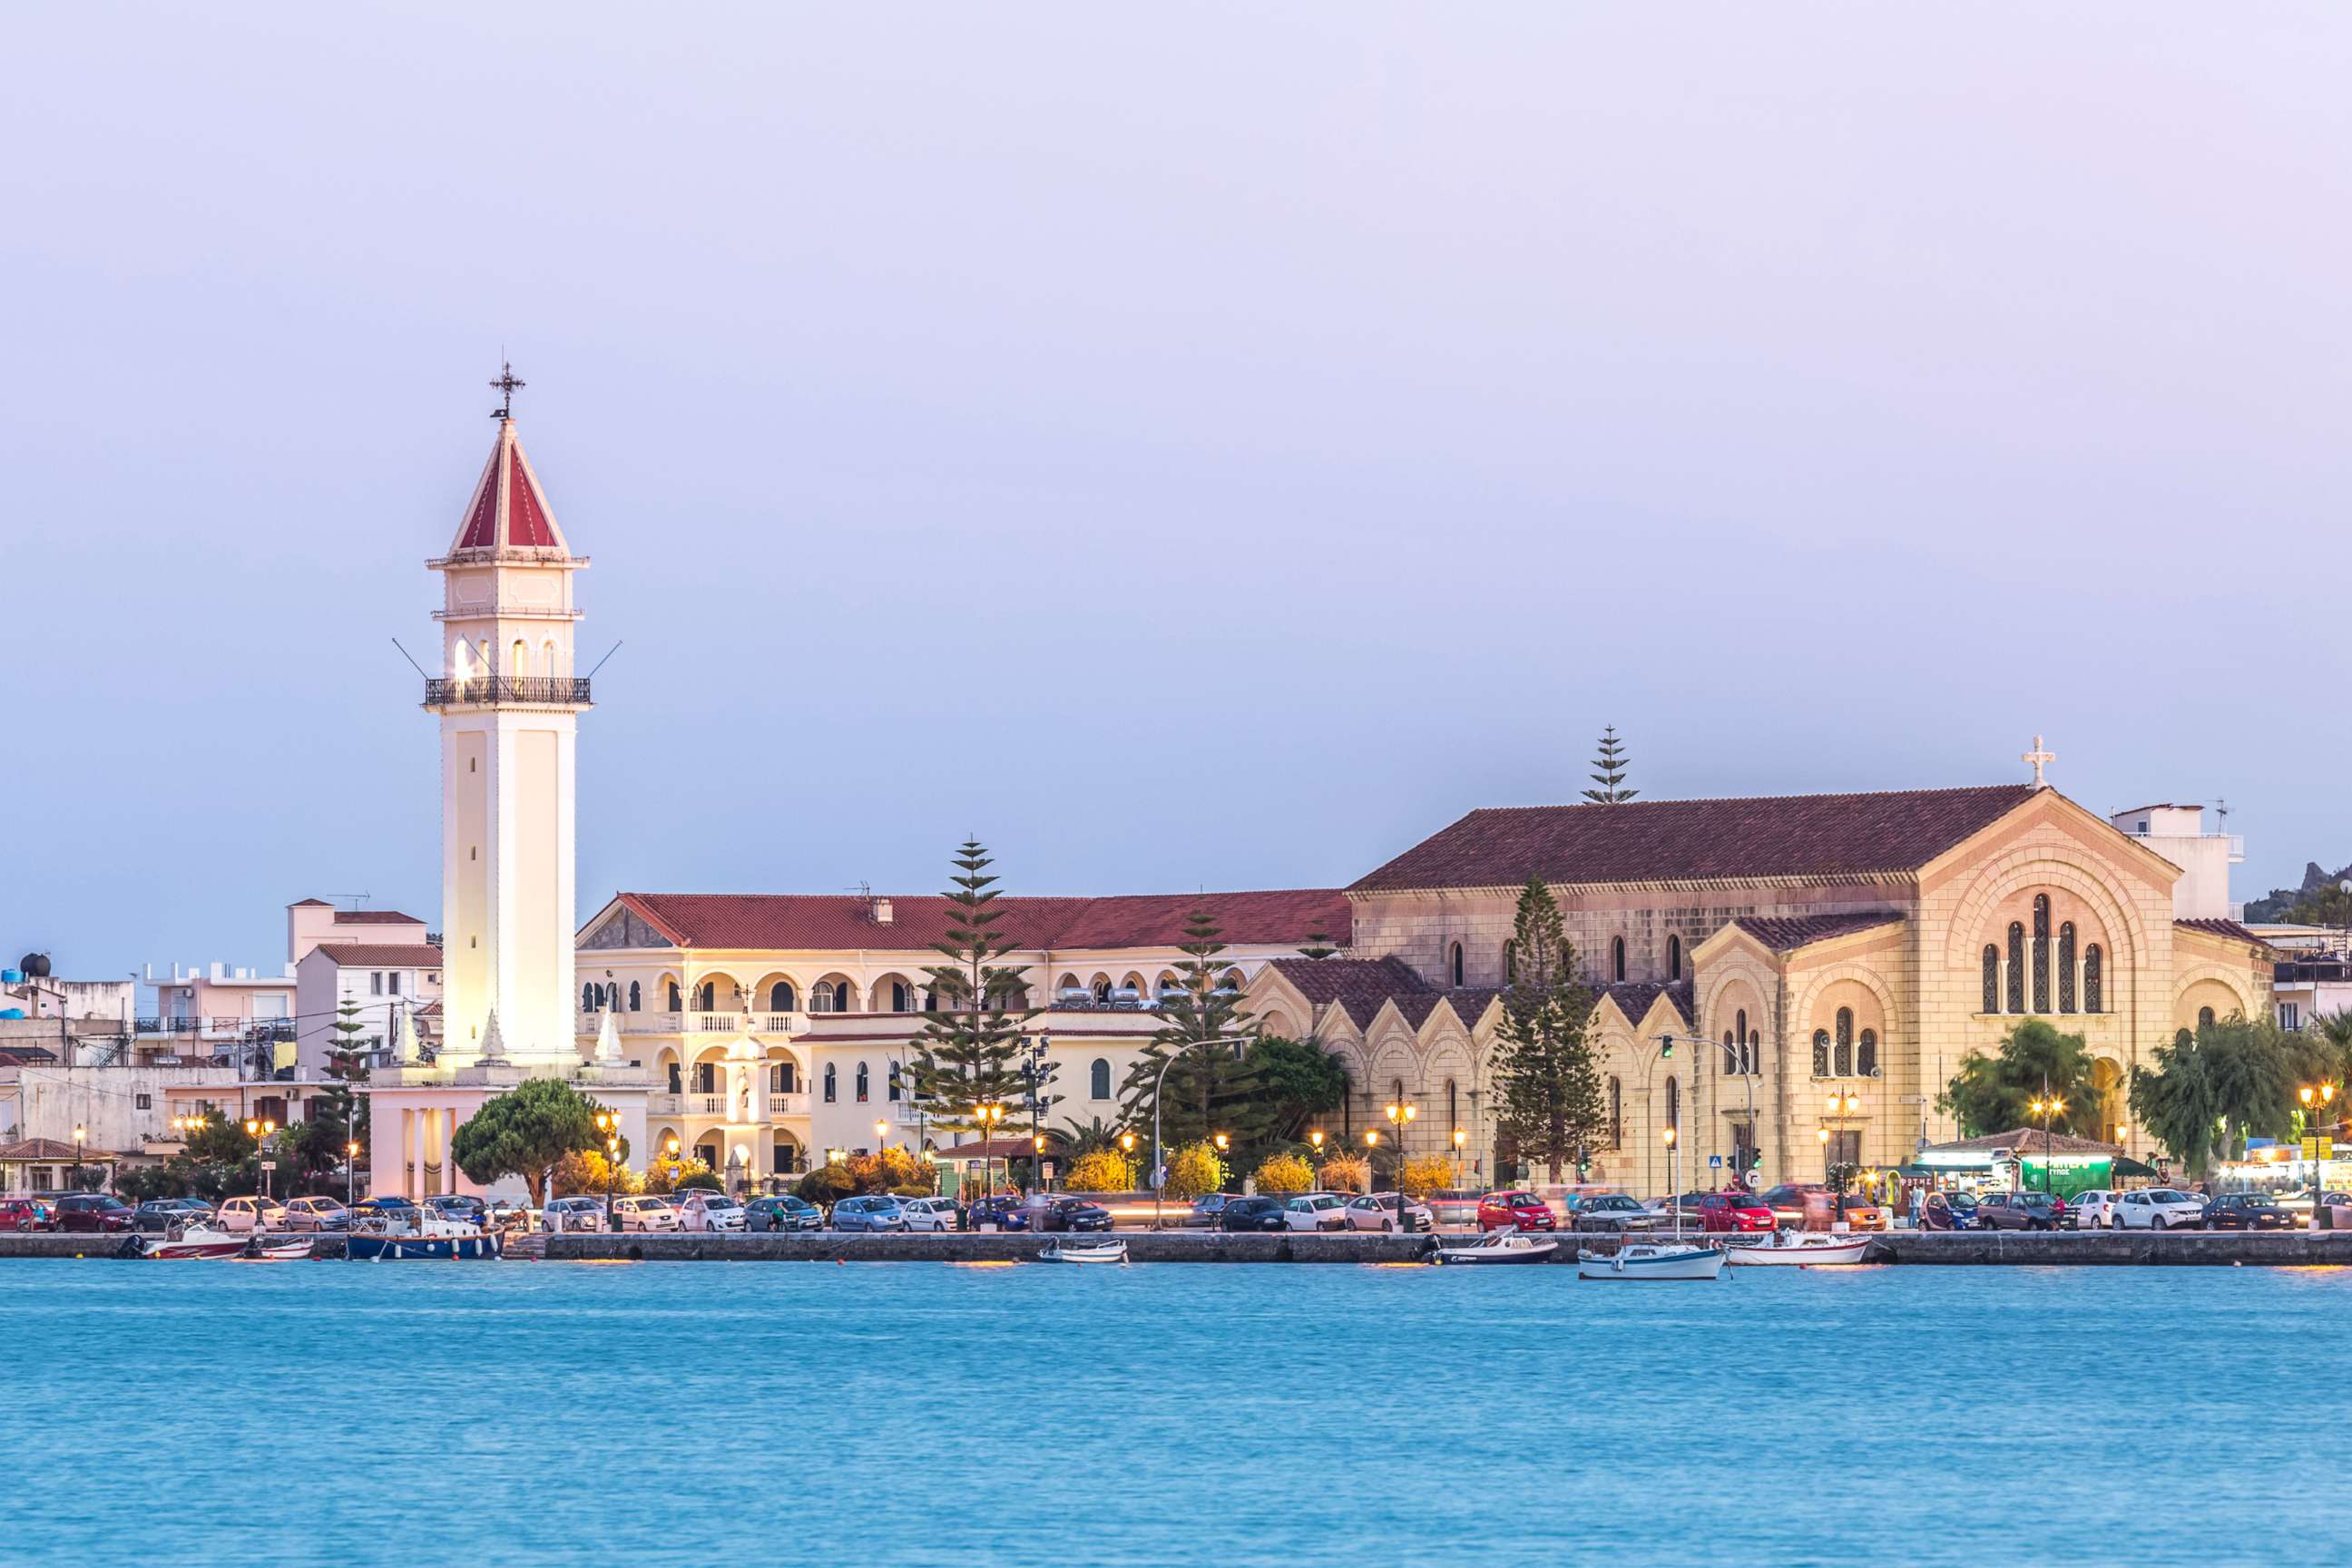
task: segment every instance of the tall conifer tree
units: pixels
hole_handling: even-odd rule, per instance
[[[1600,755],[1593,760],[1594,772],[1591,776],[1599,788],[1582,791],[1582,798],[1587,802],[1607,805],[1632,801],[1639,792],[1624,785],[1627,775],[1627,762],[1622,744],[1612,725],[1608,725],[1599,742]]]
[[[1605,1126],[1601,1078],[1590,1034],[1595,994],[1577,975],[1576,953],[1565,935],[1558,903],[1539,878],[1531,878],[1520,895],[1515,926],[1511,978],[1501,997],[1504,1016],[1499,1026],[1496,1069],[1499,1128],[1525,1154],[1544,1159],[1552,1183],[1562,1181],[1563,1166],[1595,1147]]]
[[[907,1070],[914,1093],[928,1102],[929,1120],[948,1130],[980,1134],[987,1130],[976,1112],[983,1105],[1003,1105],[1008,1119],[1014,1114],[1028,1086],[1022,1068],[1024,1047],[1022,1026],[1034,1010],[1015,1010],[1011,1002],[1024,988],[1021,972],[997,962],[1016,946],[1015,939],[999,928],[1005,912],[992,906],[1000,895],[986,850],[978,841],[966,841],[956,856],[948,902],[948,936],[933,947],[944,961],[927,969],[939,1005],[928,1017]]]
[[[1239,1006],[1238,992],[1225,986],[1221,929],[1206,910],[1196,910],[1187,922],[1179,987],[1164,996],[1158,1009],[1166,1021],[1133,1065],[1123,1086],[1122,1116],[1131,1124],[1149,1129],[1153,1119],[1153,1092],[1164,1063],[1167,1068],[1160,1110],[1163,1151],[1224,1132],[1236,1151],[1248,1148],[1266,1137],[1276,1111],[1258,1092],[1257,1071],[1242,1047],[1209,1042],[1244,1033],[1249,1016]]]

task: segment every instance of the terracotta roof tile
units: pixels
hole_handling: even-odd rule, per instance
[[[442,962],[442,948],[427,943],[320,943],[312,951],[325,953],[331,962],[345,967],[422,968],[438,969]]]
[[[2175,919],[2175,928],[2184,928],[2208,934],[2264,947],[2271,945],[2236,921],[2212,918]]]
[[[991,907],[1004,913],[995,929],[1024,949],[1109,949],[1174,946],[1183,942],[1185,922],[1195,909],[1205,908],[1219,921],[1226,944],[1298,944],[1319,930],[1339,945],[1349,938],[1349,910],[1345,897],[1334,889],[1090,898],[1001,898]],[[927,951],[948,938],[950,901],[941,895],[885,896],[893,916],[887,925],[873,920],[868,899],[854,895],[624,893],[618,899],[680,946],[711,949]]]
[[[1902,921],[1904,916],[1893,910],[1812,916],[1785,917],[1738,916],[1733,922],[1775,952],[1790,952],[1830,939]]]
[[[567,548],[531,467],[522,451],[513,420],[500,419],[493,450],[470,499],[452,552],[494,550],[563,551]]]
[[[1349,891],[1517,886],[1535,875],[1558,884],[1679,882],[1769,878],[1829,878],[1916,869],[2031,797],[2031,787],[2023,784],[1918,791],[1485,809],[1473,812],[1356,882]]]
[[[2043,1152],[2045,1131],[2037,1127],[1980,1136],[1934,1145],[1929,1152],[1969,1152],[2021,1150],[2030,1154]],[[2120,1146],[2079,1137],[2053,1130],[2047,1134],[2049,1152],[2058,1154],[2121,1154]]]
[[[333,916],[333,923],[338,925],[357,924],[405,924],[425,925],[425,921],[395,910],[356,910],[352,911],[337,911]]]

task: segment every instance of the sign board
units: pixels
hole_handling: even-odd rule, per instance
[[[273,1160],[264,1160],[259,1163],[259,1170],[272,1172],[277,1168],[277,1163]]]
[[[1719,1168],[1724,1164],[1723,1157],[1719,1154],[1710,1154],[1708,1158],[1709,1168]]]
[[[1055,1161],[1049,1159],[1041,1162],[1041,1171],[1043,1179],[1049,1182],[1054,1179],[1056,1168]]]
[[[2332,1158],[2332,1138],[2306,1137],[2302,1140],[2302,1157],[2306,1160],[2325,1160]]]

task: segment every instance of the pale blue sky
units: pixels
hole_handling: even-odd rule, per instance
[[[15,6],[0,16],[0,284],[8,303],[0,395],[0,647],[12,679],[0,959],[41,945],[78,976],[175,960],[278,961],[286,901],[361,889],[437,921],[436,730],[389,638],[429,647],[440,551],[492,437],[485,381],[512,355],[524,437],[577,549],[590,658],[625,637],[582,730],[582,907],[616,889],[933,890],[960,837],[985,837],[1016,891],[1114,891],[1343,883],[1474,805],[1570,799],[1603,721],[1626,732],[1641,787],[1668,796],[2011,780],[2036,730],[2061,753],[2052,779],[2092,807],[2227,795],[2252,846],[2239,896],[2352,854],[2341,812],[2352,261],[2352,14],[2325,5],[1276,7]]]

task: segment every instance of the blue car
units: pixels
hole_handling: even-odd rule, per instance
[[[890,1232],[906,1230],[907,1223],[899,1199],[886,1195],[848,1197],[836,1203],[832,1209],[831,1227],[837,1231]]]
[[[1030,1212],[1024,1198],[1017,1194],[997,1194],[977,1200],[966,1210],[965,1229],[977,1230],[984,1224],[991,1224],[1003,1231],[1027,1231],[1030,1227]]]

